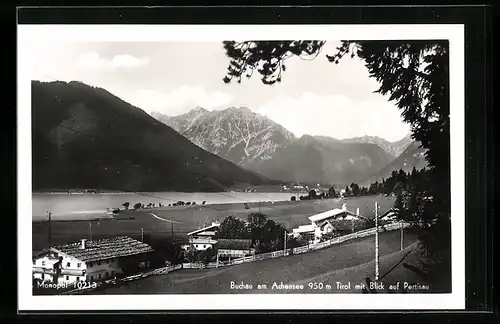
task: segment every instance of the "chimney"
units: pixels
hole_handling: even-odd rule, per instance
[[[360,215],[359,212],[359,208],[357,208],[356,213],[356,215],[360,216],[358,215]]]
[[[86,239],[81,239],[81,244],[80,248],[83,249],[87,248],[86,247]]]

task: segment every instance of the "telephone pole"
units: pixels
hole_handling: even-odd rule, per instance
[[[141,242],[144,242],[144,231],[142,227],[141,230]]]
[[[171,221],[171,237],[173,243],[173,221]]]
[[[50,249],[52,245],[51,228],[51,218],[52,214],[51,211],[48,211],[48,239],[49,247]]]
[[[89,223],[89,241],[92,241],[92,226],[90,222]]]
[[[403,232],[404,234],[403,222],[404,221],[400,220],[400,233],[401,239],[400,237],[401,243],[401,250],[403,250],[404,246],[403,240],[404,236]]]
[[[375,281],[379,281],[379,244],[378,225],[378,202],[375,202]]]
[[[287,237],[287,233],[285,229],[284,234],[284,256],[286,256],[286,251]]]

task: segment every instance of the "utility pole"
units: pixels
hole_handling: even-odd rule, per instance
[[[375,281],[379,281],[379,244],[378,225],[378,202],[375,202]]]
[[[89,223],[89,241],[92,241],[92,226],[90,222]]]
[[[258,211],[260,214],[260,200],[258,203]]]
[[[49,247],[50,249],[52,245],[51,228],[51,218],[52,214],[51,211],[48,211],[48,239]]]
[[[144,242],[144,231],[142,227],[141,230],[141,242]]]
[[[173,243],[173,221],[171,221],[171,239]]]
[[[404,234],[403,222],[404,221],[400,220],[400,228],[401,240],[400,238],[401,242],[401,250],[403,250],[404,246],[404,242],[403,244],[404,240],[403,242],[404,235],[403,232]]]
[[[287,237],[287,233],[285,229],[284,234],[284,256],[286,256],[286,249]]]

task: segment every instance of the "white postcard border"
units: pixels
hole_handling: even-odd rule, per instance
[[[18,25],[18,151],[18,307],[19,311],[74,310],[267,310],[330,310],[375,309],[389,310],[465,309],[465,134],[464,25],[444,25]],[[302,39],[336,40],[421,39],[448,39],[450,43],[450,116],[451,157],[452,269],[452,293],[448,294],[275,294],[221,294],[189,295],[175,294],[153,295],[116,295],[32,296],[32,266],[31,259],[32,233],[31,140],[31,59],[33,44],[39,42],[165,41],[204,41],[243,40],[249,39],[264,40]]]

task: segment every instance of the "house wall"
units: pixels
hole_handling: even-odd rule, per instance
[[[61,273],[58,278],[57,283],[71,283],[79,281],[85,281],[85,274],[81,272],[86,269],[85,263],[80,260],[74,258],[66,255],[54,253],[52,251],[41,257],[34,260],[33,264],[33,268],[40,268],[47,273],[33,273],[33,277],[40,280],[53,282],[54,276],[55,274],[48,272],[53,272],[53,268],[54,264],[58,261],[58,257],[61,256],[63,257],[61,265]]]
[[[115,275],[122,274],[123,272],[118,259],[119,258],[90,262],[85,262],[69,256],[61,255],[63,257],[60,274],[57,281],[58,284],[71,283],[82,281],[94,282],[111,279],[115,277]],[[52,252],[48,252],[47,254],[33,261],[33,278],[41,280],[45,282],[53,282],[55,274],[53,270],[53,264],[59,260],[54,259],[59,256],[51,256]],[[146,267],[149,265],[144,260],[143,264],[139,264],[140,267]]]
[[[87,267],[86,280],[90,282],[94,282],[98,281],[107,280],[113,278],[118,274],[122,274],[123,272],[119,265],[119,259],[109,259],[105,260],[90,262],[87,263]]]
[[[314,233],[315,241],[319,240],[321,237],[322,236],[322,232],[320,227],[316,227],[314,231]]]
[[[208,248],[212,248],[213,250],[213,243],[214,241],[211,235],[201,235],[198,234],[191,236],[189,240],[190,242],[193,240],[200,240],[197,242],[193,242],[191,243],[196,250],[207,250]]]
[[[196,248],[194,249],[201,250],[207,250],[208,248],[212,248],[213,250],[213,248],[212,244],[207,244],[209,243],[204,244],[200,244],[196,243],[198,244],[194,244],[192,245]]]

